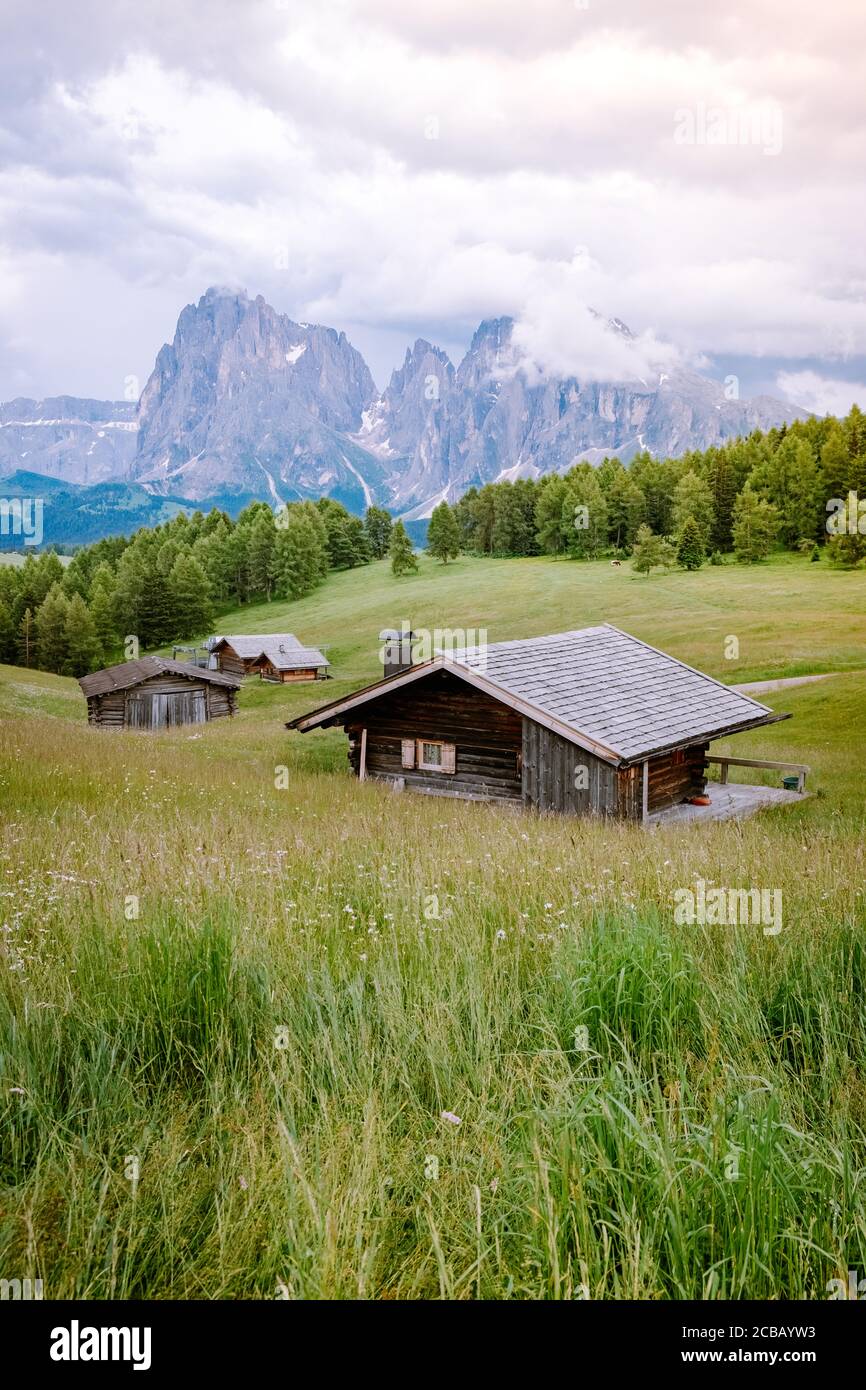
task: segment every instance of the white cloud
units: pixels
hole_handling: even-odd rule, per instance
[[[784,398],[819,415],[829,414],[840,416],[846,415],[854,404],[866,410],[866,384],[822,377],[816,372],[808,370],[799,372],[780,372],[777,377],[777,386]]]
[[[92,372],[89,394],[113,394],[117,360],[144,375],[182,305],[214,282],[241,283],[295,317],[358,328],[378,378],[414,336],[464,343],[480,318],[511,313],[526,362],[583,375],[646,376],[677,345],[691,362],[702,352],[831,360],[866,353],[866,277],[862,239],[866,134],[860,74],[850,56],[866,38],[866,11],[859,0],[842,0],[827,13],[808,0],[789,0],[781,26],[777,0],[736,0],[725,6],[695,7],[692,0],[591,0],[586,11],[569,0],[442,0],[433,8],[398,0],[296,0],[238,6],[234,0],[69,5],[43,0],[43,51],[34,59],[24,0],[6,0],[0,71],[0,254],[14,284],[0,283],[0,400],[25,376],[36,393],[69,390]],[[722,145],[677,142],[677,111],[763,109],[780,111],[779,152],[768,158],[761,140]],[[607,333],[586,311],[587,304],[631,324],[636,341]],[[97,313],[81,315],[85,289],[101,301]]]

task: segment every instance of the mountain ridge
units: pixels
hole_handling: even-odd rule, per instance
[[[159,496],[206,502],[213,497],[259,495],[273,504],[325,495],[335,497],[357,513],[375,502],[411,520],[426,517],[441,498],[453,501],[471,485],[563,471],[582,459],[595,463],[613,453],[626,461],[638,451],[674,455],[808,416],[808,412],[768,396],[732,400],[720,384],[687,368],[671,366],[648,377],[604,381],[541,373],[529,367],[509,316],[483,319],[457,367],[440,347],[419,336],[379,393],[363,357],[338,329],[295,321],[270,306],[262,295],[213,287],[179,314],[173,341],[161,347],[139,402],[99,402],[62,396],[38,402],[20,398],[0,406],[0,475],[21,466],[78,485],[123,482]],[[605,330],[632,346],[637,341],[626,323],[590,312]]]

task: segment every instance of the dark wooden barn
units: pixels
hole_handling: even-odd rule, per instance
[[[326,673],[329,662],[320,650],[303,646],[292,633],[218,637],[212,645],[211,650],[217,670],[242,677],[258,674],[261,679],[282,683],[318,679]]]
[[[710,741],[786,717],[610,625],[604,626],[456,652],[411,667],[286,724],[302,732],[340,724],[347,730],[351,765],[357,776],[381,778],[427,793],[522,804],[539,810],[643,820],[704,793]]]
[[[182,725],[199,723],[234,714],[240,680],[234,676],[159,657],[147,656],[139,659],[115,665],[79,679],[79,683],[87,700],[88,722],[92,725],[108,729],[160,730]]]

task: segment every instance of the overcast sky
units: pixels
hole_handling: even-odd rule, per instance
[[[684,361],[715,375],[739,374],[744,394],[763,388],[819,411],[866,405],[866,195],[866,7],[861,0],[732,0],[714,5],[675,0],[308,0],[0,0],[0,399],[63,393],[121,399],[130,378],[144,382],[182,307],[213,284],[244,287],[294,318],[341,327],[365,355],[380,387],[416,336],[436,341],[458,359],[481,318],[514,314],[525,356],[537,370],[600,376],[640,371],[643,361]],[[624,363],[621,340],[600,331],[585,306],[625,320],[638,337]]]

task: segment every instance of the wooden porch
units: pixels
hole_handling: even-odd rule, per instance
[[[796,803],[806,797],[805,782],[809,767],[803,764],[722,756],[707,756],[706,763],[720,766],[720,779],[707,781],[706,794],[710,801],[710,805],[700,805],[684,802],[668,807],[647,816],[644,823],[648,825],[665,825],[745,818],[763,809]],[[750,767],[779,773],[787,785],[778,787],[729,782],[729,769],[731,767]]]

